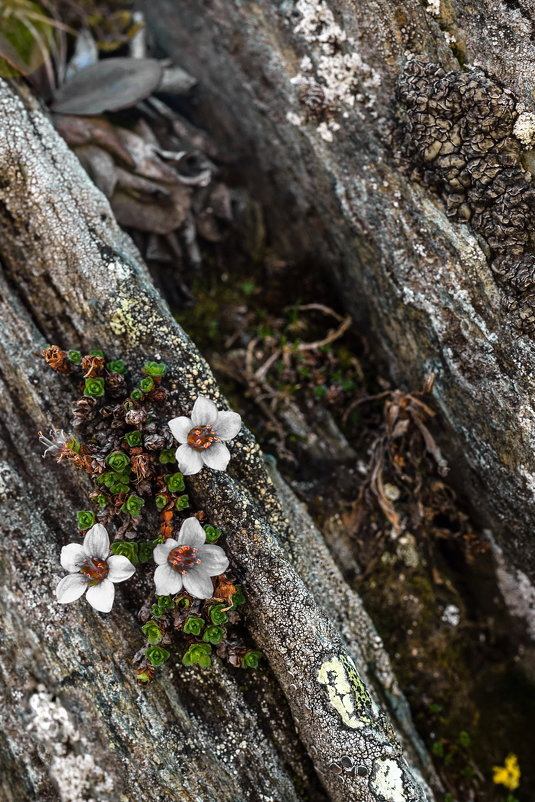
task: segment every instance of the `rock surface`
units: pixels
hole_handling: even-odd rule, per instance
[[[381,642],[359,599],[343,580],[312,521],[276,473],[265,462],[251,434],[244,430],[234,444],[229,474],[203,473],[189,479],[188,490],[227,535],[227,547],[247,593],[247,623],[270,668],[248,676],[218,666],[206,673],[180,666],[164,671],[151,687],[136,686],[129,659],[142,644],[135,615],[145,590],[121,589],[113,612],[105,618],[82,602],[65,608],[54,604],[53,589],[60,576],[59,548],[72,540],[74,513],[83,504],[85,479],[41,458],[35,432],[68,424],[69,380],[45,370],[39,355],[48,342],[88,349],[98,347],[138,368],[148,357],[168,363],[171,414],[190,410],[192,399],[202,393],[225,405],[209,368],[154,289],[133,245],[117,226],[106,201],[33,101],[0,81],[0,115],[5,133],[0,143],[0,218],[2,225],[0,302],[1,398],[0,445],[3,554],[1,604],[3,643],[0,659],[3,681],[0,789],[4,800],[121,800],[282,800],[315,799],[418,802],[434,798],[420,773],[437,786],[430,762],[421,746]]]

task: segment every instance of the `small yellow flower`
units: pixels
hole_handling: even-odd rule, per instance
[[[506,757],[504,766],[493,766],[493,782],[496,784],[502,784],[508,789],[512,791],[516,790],[519,787],[520,783],[521,772],[518,764],[518,760],[516,754],[510,754]]]

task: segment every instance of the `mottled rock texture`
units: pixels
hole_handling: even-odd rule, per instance
[[[481,523],[494,532],[516,584],[535,581],[534,509],[535,495],[535,350],[533,342],[533,65],[535,50],[533,31],[534,1],[466,3],[462,0],[355,1],[351,0],[259,0],[254,4],[216,0],[205,3],[156,0],[143,4],[155,41],[201,80],[196,97],[197,116],[235,155],[235,171],[263,203],[275,245],[286,258],[320,264],[335,280],[345,304],[387,364],[395,381],[409,388],[419,387],[428,372],[436,373],[434,397],[439,410],[444,448],[454,468],[452,475]]]
[[[188,411],[199,393],[226,404],[206,363],[158,296],[131,241],[119,229],[105,200],[34,102],[0,81],[0,221],[2,225],[0,293],[0,461],[0,483],[2,544],[0,606],[3,625],[0,667],[2,674],[1,795],[7,802],[102,800],[192,800],[222,802],[315,799],[420,802],[434,798],[420,772],[436,785],[433,770],[419,742],[381,642],[359,600],[343,580],[313,522],[275,472],[269,470],[251,434],[245,429],[233,444],[231,469],[224,475],[205,471],[188,480],[188,491],[226,535],[226,546],[248,596],[246,619],[253,638],[266,656],[267,668],[251,675],[217,666],[209,672],[168,664],[150,688],[135,685],[130,658],[142,644],[135,614],[152,578],[121,588],[110,616],[97,614],[83,601],[63,608],[55,604],[52,591],[60,575],[59,548],[72,540],[75,510],[84,506],[85,477],[41,457],[36,431],[66,425],[71,398],[68,379],[46,369],[38,356],[48,341],[83,349],[102,347],[112,357],[124,356],[135,369],[149,357],[169,364],[170,417]]]

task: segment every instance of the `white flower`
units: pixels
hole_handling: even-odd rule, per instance
[[[114,583],[121,582],[131,577],[135,570],[134,566],[124,555],[110,555],[109,537],[105,526],[97,523],[87,531],[83,544],[71,543],[61,549],[61,566],[70,573],[60,581],[56,589],[57,602],[63,604],[75,601],[87,590],[86,598],[93,608],[102,612],[109,612],[113,604],[115,592]]]
[[[190,475],[198,473],[204,465],[215,470],[225,470],[230,459],[230,453],[224,442],[230,440],[236,436],[240,430],[242,425],[240,414],[229,411],[218,411],[214,402],[200,395],[194,405],[190,418],[183,416],[172,419],[168,424],[175,439],[181,444],[176,452],[176,458],[181,472],[185,475]]]
[[[58,430],[53,427],[50,431],[50,438],[46,437],[42,432],[38,432],[40,442],[47,447],[43,454],[43,459],[47,454],[49,452],[55,454],[63,449],[68,441],[72,440],[72,436],[67,436],[63,430]]]
[[[177,540],[171,538],[154,549],[154,559],[158,566],[154,576],[157,595],[177,594],[183,587],[194,598],[208,599],[213,597],[213,585],[210,577],[219,575],[228,568],[229,562],[222,548],[216,545],[205,543],[206,537],[204,530],[195,516],[184,520]]]

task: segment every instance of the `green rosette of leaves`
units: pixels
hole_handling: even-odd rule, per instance
[[[152,645],[147,648],[145,654],[147,659],[152,666],[158,667],[168,660],[170,656],[170,652],[164,648],[158,645]]]
[[[195,643],[190,646],[183,656],[182,661],[185,666],[196,664],[203,668],[207,668],[211,666],[211,645],[207,643]]]

